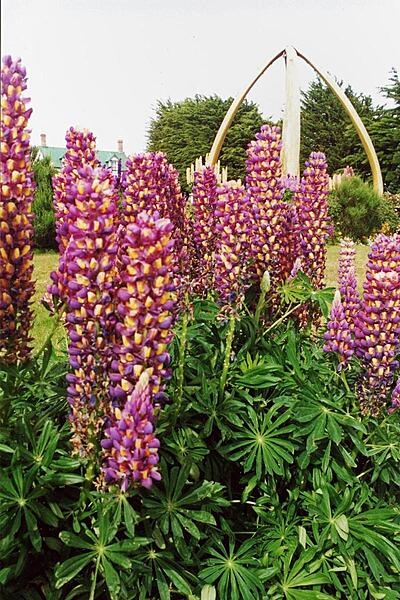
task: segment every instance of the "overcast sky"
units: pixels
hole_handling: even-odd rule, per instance
[[[146,132],[158,99],[177,101],[199,94],[207,95],[216,94],[226,98],[240,92],[269,60],[288,45],[292,45],[318,65],[352,86],[354,91],[372,95],[375,102],[384,103],[378,88],[388,83],[390,68],[400,69],[400,0],[35,0],[2,0],[2,53],[21,58],[27,69],[29,94],[34,111],[30,122],[33,144],[39,144],[41,133],[46,133],[48,145],[63,146],[65,132],[70,125],[89,128],[96,135],[98,149],[116,149],[116,140],[122,137],[127,154],[144,151],[146,143]],[[263,77],[248,97],[257,102],[265,117],[280,118],[283,109],[284,97],[284,64],[281,58]],[[303,90],[314,76],[309,66],[299,68]]]

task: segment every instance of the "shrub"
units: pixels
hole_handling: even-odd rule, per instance
[[[36,248],[43,249],[56,249],[55,230],[55,217],[53,203],[53,197],[52,176],[56,172],[48,156],[41,160],[37,159],[33,161],[33,171],[36,184],[36,188],[33,205],[34,221],[33,220],[34,232],[34,240]]]
[[[364,242],[380,230],[387,223],[388,233],[395,231],[398,225],[399,221],[393,206],[378,194],[366,183],[358,177],[343,178],[339,186],[330,193],[330,213],[335,223],[336,228],[340,231],[342,235],[350,238],[354,241]]]

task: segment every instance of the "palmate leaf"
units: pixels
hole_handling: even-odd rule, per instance
[[[275,419],[274,417],[278,407],[274,406],[265,414],[257,414],[254,409],[248,407],[248,422],[244,424],[243,430],[236,431],[234,435],[236,441],[227,445],[220,450],[226,458],[232,461],[240,461],[245,472],[254,470],[258,479],[262,478],[266,473],[284,475],[284,465],[293,463],[293,454],[296,446],[288,438],[288,434],[294,431],[295,425],[284,425],[291,417],[291,412],[287,411]]]
[[[248,540],[239,547],[236,551],[233,542],[229,542],[229,546],[228,550],[221,544],[216,547],[209,548],[208,553],[212,556],[205,561],[206,567],[199,572],[199,577],[207,583],[216,585],[218,590],[217,596],[221,598],[228,598],[231,600],[255,600],[261,597],[263,586],[258,576],[257,572],[258,562],[254,555],[255,551],[254,547],[256,542],[253,540]]]
[[[95,552],[86,552],[86,553],[76,556],[71,557],[58,566],[55,571],[56,583],[56,588],[59,589],[62,587],[82,571],[92,561],[95,556]]]
[[[191,583],[196,584],[197,580],[184,566],[181,560],[176,560],[176,558],[171,552],[164,550],[157,550],[150,548],[149,550],[136,552],[132,564],[132,574],[135,585],[139,585],[141,590],[140,598],[147,598],[151,597],[170,600],[172,591],[172,597],[176,597],[176,590],[181,594],[190,596],[192,593]]]

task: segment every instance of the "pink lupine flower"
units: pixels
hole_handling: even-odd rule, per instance
[[[123,409],[114,408],[112,422],[105,430],[105,438],[101,443],[104,458],[103,467],[103,473],[106,483],[110,484],[114,483],[118,484],[124,493],[130,485],[140,485],[147,488],[151,487],[153,480],[160,480],[161,476],[157,469],[159,441],[154,434],[154,423],[153,408],[151,400],[152,392],[148,373],[144,371],[129,396]]]
[[[342,298],[342,302],[345,313],[345,316],[351,331],[354,332],[356,319],[361,305],[361,301],[358,289],[358,285],[354,267],[351,267],[348,272],[346,278],[342,280],[342,285],[340,286],[340,290]]]
[[[387,236],[380,233],[372,244],[367,265],[366,278],[360,311],[357,316],[355,330],[355,338],[356,352],[365,368],[359,387],[359,399],[363,414],[377,415],[385,407],[398,363],[396,356],[400,349],[400,235]]]
[[[168,161],[164,153],[158,152],[149,152],[130,157],[127,161],[125,174],[123,183],[124,195],[122,206],[122,220],[125,225],[136,221],[137,216],[144,211],[150,214],[157,213],[158,217],[169,219],[173,226],[174,252],[172,259],[172,267],[174,274],[174,283],[180,295],[184,295],[189,268],[188,261],[188,227],[184,196],[183,196],[179,182],[179,173]]]
[[[268,201],[265,205],[266,212],[277,203],[282,197],[281,185],[280,181],[281,175],[281,161],[280,154],[282,145],[280,132],[280,128],[276,126],[263,125],[259,133],[256,134],[256,139],[250,142],[247,152],[246,169],[246,189],[257,201],[263,210],[263,199]],[[261,210],[261,217],[264,217]]]
[[[191,274],[192,278],[192,288],[200,295],[206,295],[210,288],[212,279],[215,244],[216,239],[215,232],[215,211],[217,199],[217,180],[213,167],[206,166],[200,170],[194,172],[194,181],[192,189],[192,211],[193,215],[192,222],[193,224],[192,235],[193,240]]]
[[[30,161],[30,132],[27,127],[32,110],[27,108],[29,98],[24,97],[23,93],[27,86],[26,71],[19,59],[14,62],[10,56],[4,56],[1,72],[1,161],[0,184],[1,191],[0,210],[0,360],[10,364],[26,360],[30,353],[30,340],[29,331],[33,316],[30,304],[34,291],[34,285],[32,280],[33,268],[33,258],[32,249],[33,243],[32,206],[34,185]]]
[[[251,219],[254,229],[252,236],[252,251],[254,278],[260,280],[265,270],[269,270],[274,281],[275,266],[279,263],[281,228],[285,222],[286,203],[282,203],[283,191],[281,183],[281,161],[280,154],[282,145],[279,127],[263,125],[253,141],[248,145],[246,165],[246,189],[251,198]],[[277,282],[273,281],[273,287]]]
[[[164,153],[158,152],[150,152],[133,156],[127,159],[125,176],[123,185],[124,191],[123,212],[127,223],[134,222],[138,214],[144,211],[150,213],[156,211],[161,218],[168,218],[179,232],[183,230],[184,209],[185,201],[179,183],[179,175],[177,171],[168,161]]]
[[[67,280],[66,267],[64,260],[64,254],[70,239],[71,229],[80,210],[79,205],[75,206],[76,184],[81,178],[80,169],[88,167],[95,168],[101,166],[96,157],[96,146],[94,134],[86,129],[81,131],[71,127],[66,133],[66,149],[61,170],[53,176],[54,204],[56,220],[56,237],[60,257],[57,271],[51,273],[53,284],[47,289],[51,294],[58,297],[61,301],[65,301]]]
[[[280,186],[284,191],[295,192],[298,190],[300,182],[297,176],[288,174],[289,175],[283,176],[280,179]]]
[[[70,418],[73,433],[72,441],[75,451],[84,456],[91,452],[93,440],[101,427],[108,404],[108,373],[112,359],[110,343],[115,324],[114,305],[114,289],[118,282],[117,264],[118,240],[117,230],[118,220],[117,206],[118,198],[109,172],[101,167],[97,168],[88,166],[78,168],[75,172],[66,174],[67,185],[71,192],[68,205],[69,212],[64,222],[69,225],[66,234],[69,239],[64,255],[60,257],[63,262],[65,279],[66,327],[69,339],[68,349],[71,372],[66,376],[69,383],[67,392],[71,411]]]
[[[128,224],[120,242],[119,278],[121,283],[117,293],[117,310],[119,322],[117,323],[113,349],[115,357],[111,364],[110,374],[111,384],[110,392],[113,399],[122,406],[134,387],[143,371],[147,371],[150,377],[150,387],[156,399],[163,390],[162,380],[169,376],[168,366],[169,358],[167,347],[172,338],[172,327],[174,320],[175,299],[172,269],[174,239],[171,238],[173,226],[169,219],[160,219],[157,212],[150,214],[143,212],[136,217],[136,221]]]
[[[299,189],[294,193],[293,200],[298,212],[298,221],[302,260],[304,271],[310,278],[313,284],[319,288],[323,286],[326,261],[326,241],[332,232],[328,210],[328,204],[329,180],[326,161],[324,153],[312,153],[306,165]]]
[[[358,285],[355,270],[355,246],[353,241],[348,238],[344,238],[340,243],[338,274],[338,283],[346,318],[352,332],[354,331],[356,317],[360,307],[360,296],[358,290]]]
[[[356,251],[354,242],[349,238],[345,238],[340,241],[340,247],[338,265],[338,281],[339,289],[345,285],[350,269],[355,269],[355,255]]]
[[[99,162],[96,158],[96,141],[93,133],[88,130],[81,131],[71,127],[66,133],[66,152],[63,159],[62,169],[53,176],[54,204],[56,216],[56,238],[58,243],[60,256],[64,252],[69,240],[69,227],[68,218],[70,214],[68,203],[71,201],[71,186],[77,178],[79,180],[78,169],[88,166],[95,167],[99,167]]]
[[[251,226],[251,217],[249,199],[244,187],[236,181],[231,181],[220,186],[217,191],[217,198],[214,211],[215,227],[214,283],[214,287],[221,302],[237,302],[250,283],[248,266],[251,254],[249,223]]]
[[[336,290],[334,298],[331,306],[330,317],[326,331],[324,335],[325,343],[323,347],[324,351],[337,353],[339,361],[338,368],[339,371],[347,365],[354,351],[354,344],[341,300],[340,291]]]

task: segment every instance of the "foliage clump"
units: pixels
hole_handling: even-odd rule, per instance
[[[33,152],[33,163],[32,168],[36,186],[34,199],[32,208],[34,215],[33,225],[34,229],[34,239],[35,247],[39,249],[56,249],[55,226],[55,219],[53,199],[53,190],[52,179],[56,171],[49,156],[42,159],[35,158],[36,152]]]
[[[372,187],[357,176],[342,178],[341,183],[330,193],[330,213],[337,229],[342,236],[350,238],[354,241],[365,243],[369,238],[385,227],[387,233],[395,232],[399,224],[399,219],[391,203],[374,191]]]

